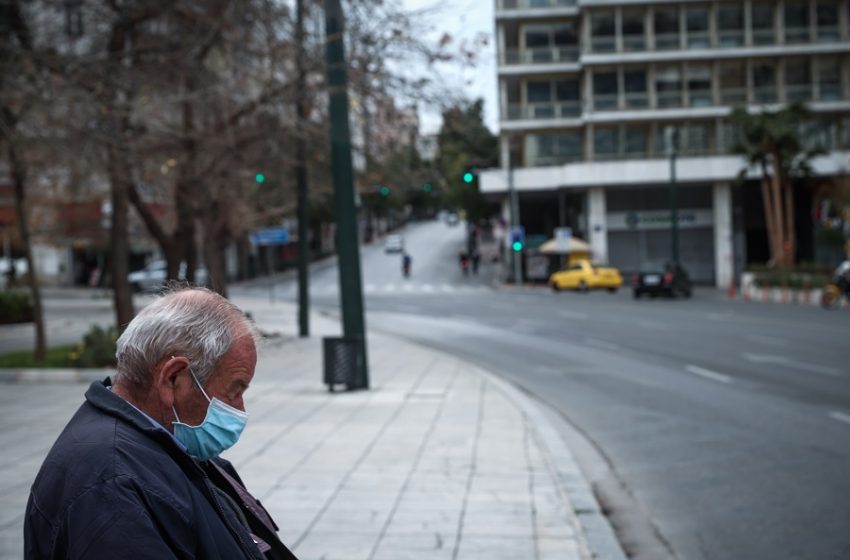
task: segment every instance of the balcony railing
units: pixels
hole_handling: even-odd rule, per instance
[[[643,109],[649,107],[649,98],[648,94],[644,93],[639,93],[626,93],[624,96],[625,101],[625,105],[627,109]]]
[[[636,34],[625,34],[622,36],[623,46],[623,50],[627,52],[634,52],[645,51],[647,47],[646,44],[646,40],[644,35]]]
[[[762,104],[777,103],[777,91],[775,87],[769,86],[767,87],[759,87],[753,88],[753,100],[755,103]]]
[[[530,167],[550,166],[554,166],[582,161],[582,153],[572,153],[570,154],[564,154],[542,155],[532,156],[528,158],[528,163]]]
[[[836,42],[840,40],[840,35],[839,28],[836,24],[832,26],[818,26],[817,31],[817,42]]]
[[[596,111],[607,111],[616,110],[618,107],[618,94],[593,94],[593,109]]]
[[[664,92],[658,92],[656,98],[658,108],[674,108],[682,106],[682,95],[680,91],[668,91]]]
[[[579,100],[569,101],[545,103],[509,104],[507,110],[507,120],[546,119],[577,118],[581,113],[581,105]]]
[[[508,65],[529,64],[566,63],[573,63],[578,61],[579,51],[577,46],[563,46],[559,47],[546,47],[519,49],[505,49],[504,64]]]
[[[687,45],[689,49],[703,49],[711,47],[711,35],[707,32],[687,32]]]
[[[655,35],[655,50],[674,50],[680,48],[680,35],[677,33],[660,33]]]
[[[713,97],[710,89],[694,89],[688,91],[689,105],[691,107],[709,107],[713,105]]]
[[[616,52],[616,38],[613,36],[603,36],[601,37],[593,37],[591,40],[592,53],[611,53]]]
[[[775,44],[776,40],[775,33],[773,29],[752,29],[752,40],[754,45],[770,45]]]
[[[720,30],[717,32],[718,42],[718,46],[722,48],[735,48],[744,45],[745,41],[745,32],[740,29],[734,29],[732,30]]]
[[[821,82],[819,85],[819,99],[825,101],[837,101],[843,99],[840,82]]]
[[[745,105],[747,102],[747,88],[726,88],[720,90],[720,101],[722,105],[737,106]]]
[[[498,6],[500,10],[518,10],[539,9],[568,7],[575,7],[577,4],[576,0],[499,0]]]
[[[796,84],[794,85],[786,85],[785,89],[786,95],[786,100],[789,102],[804,101],[810,101],[813,97],[813,87],[809,84]]]
[[[785,43],[804,43],[809,41],[809,27],[801,27],[789,26],[785,28]]]

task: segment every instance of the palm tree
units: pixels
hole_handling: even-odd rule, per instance
[[[795,103],[777,111],[765,111],[750,113],[744,108],[736,108],[730,117],[739,130],[739,141],[732,149],[733,153],[743,155],[748,165],[740,172],[740,178],[744,179],[748,170],[754,167],[761,171],[761,187],[765,218],[772,263],[781,268],[791,267],[795,264],[796,252],[796,238],[793,186],[795,178],[811,175],[811,160],[825,152],[821,147],[808,147],[803,137],[803,128],[810,121],[811,113],[802,103]]]

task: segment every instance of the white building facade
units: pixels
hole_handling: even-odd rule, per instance
[[[501,198],[508,217],[508,168],[512,167],[513,185],[519,194],[521,222],[530,234],[550,237],[554,228],[568,226],[591,243],[595,257],[631,272],[645,262],[671,259],[669,130],[676,129],[679,138],[676,165],[680,259],[696,281],[726,287],[748,262],[761,259],[765,245],[759,198],[739,178],[744,161],[729,154],[737,136],[728,116],[735,106],[775,109],[793,101],[805,101],[815,114],[804,134],[831,152],[815,162],[815,173],[830,176],[850,173],[850,0],[641,1],[637,0],[496,0],[496,27],[499,55],[501,169],[481,172],[480,187],[490,197]]]

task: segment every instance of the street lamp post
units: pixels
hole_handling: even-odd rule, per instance
[[[678,131],[676,127],[671,126],[666,129],[668,146],[670,158],[670,196],[671,218],[671,250],[672,264],[676,267],[679,263],[678,217],[677,190],[676,165],[678,138]]]
[[[513,137],[509,137],[508,143],[507,158],[508,187],[510,199],[511,233],[520,226],[519,207],[518,196],[514,184],[514,173],[511,155],[511,149],[513,142]],[[511,252],[513,264],[514,279],[517,286],[521,286],[523,282],[522,275],[522,256],[521,251],[516,251],[511,247]]]
[[[351,154],[351,138],[349,125],[347,83],[347,70],[344,47],[344,17],[340,0],[325,0],[327,81],[329,93],[329,109],[331,125],[331,159],[334,190],[336,229],[339,268],[343,331],[343,336],[356,339],[360,347],[355,388],[369,389],[368,367],[363,309],[359,246]]]

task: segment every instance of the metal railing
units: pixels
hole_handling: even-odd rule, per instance
[[[689,107],[709,107],[714,105],[713,100],[712,91],[709,89],[696,89],[688,91]]]
[[[687,47],[690,49],[703,49],[711,47],[711,37],[708,31],[703,32],[687,32]]]
[[[501,10],[516,10],[539,9],[566,7],[575,7],[577,4],[576,0],[499,0],[498,7]]]
[[[785,89],[786,101],[790,102],[801,101],[810,101],[813,97],[813,88],[811,84],[798,84],[794,85],[786,85]]]
[[[809,27],[786,26],[785,31],[785,43],[803,43],[809,41]]]
[[[841,86],[840,82],[825,83],[821,82],[819,85],[819,99],[825,101],[837,101],[843,99]]]
[[[776,36],[773,29],[752,29],[752,41],[754,45],[770,45],[775,44],[776,40]]]
[[[840,33],[839,28],[836,24],[832,26],[817,26],[817,42],[836,42],[840,40]]]
[[[507,120],[544,119],[574,118],[581,115],[581,105],[579,100],[573,101],[536,103],[519,104],[521,103],[513,103],[508,105],[506,114]]]
[[[656,96],[657,108],[674,108],[682,106],[682,95],[681,91],[669,91],[667,92],[658,92]]]
[[[560,47],[546,47],[519,49],[506,49],[504,54],[503,63],[507,65],[528,64],[565,63],[578,62],[579,50],[577,46],[562,46]]]
[[[760,104],[775,103],[778,101],[776,87],[768,86],[770,87],[763,87],[753,88],[753,101]]]
[[[655,50],[674,50],[680,48],[680,37],[679,33],[661,33],[655,35]]]
[[[625,105],[626,109],[641,109],[649,107],[649,97],[647,93],[627,93],[624,95]]]
[[[616,52],[616,37],[612,36],[605,36],[601,37],[591,37],[591,48],[593,53],[611,53]]]
[[[623,50],[627,52],[635,52],[647,50],[646,37],[643,35],[633,35],[625,34],[622,36]]]
[[[605,111],[616,110],[618,107],[618,94],[593,94],[593,109],[596,111]]]
[[[745,45],[745,32],[741,29],[736,29],[734,30],[719,30],[717,33],[718,46],[722,48],[733,48]]]
[[[728,88],[720,90],[720,103],[723,105],[735,106],[746,105],[748,97],[746,88]]]
[[[542,155],[533,156],[528,158],[528,165],[532,167],[549,166],[562,165],[568,163],[572,163],[582,161],[583,157],[581,153],[574,153],[572,154]]]

